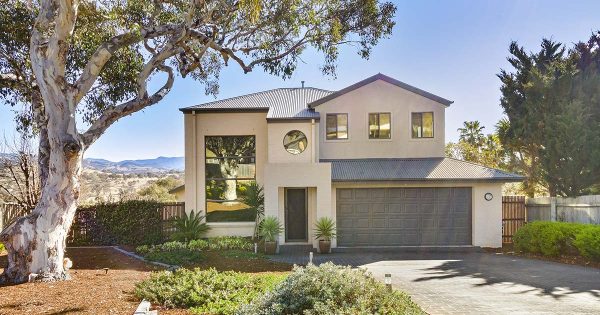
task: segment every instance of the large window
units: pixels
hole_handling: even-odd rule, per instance
[[[255,181],[256,173],[255,136],[206,136],[205,141],[206,155],[205,159],[206,207],[206,216],[207,222],[242,222],[255,220],[255,212],[244,203],[246,188]]]
[[[348,115],[344,113],[345,114],[326,114],[326,140],[339,140],[348,139]]]
[[[434,121],[433,112],[423,112],[421,113],[412,113],[412,138],[434,138]]]
[[[369,113],[369,139],[391,139],[391,113]]]

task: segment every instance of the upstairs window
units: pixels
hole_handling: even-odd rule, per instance
[[[391,139],[391,113],[369,113],[369,139]]]
[[[326,140],[341,140],[348,139],[348,114],[326,114]]]
[[[420,113],[412,113],[412,138],[433,138],[434,136],[433,127],[434,129],[434,121],[433,112],[422,112]]]

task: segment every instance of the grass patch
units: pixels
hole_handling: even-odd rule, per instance
[[[193,313],[202,314],[235,314],[241,305],[249,303],[273,288],[286,277],[281,274],[258,274],[254,275],[235,272],[219,272],[214,269],[205,270],[197,269],[191,270],[181,269],[175,272],[161,272],[153,274],[149,279],[137,284],[135,290],[135,294],[138,299],[145,299],[153,303],[160,304],[169,308],[189,308]]]
[[[259,253],[255,254],[254,252],[239,250],[226,250],[220,254],[224,257],[230,258],[247,259],[264,259],[266,258],[263,253]]]

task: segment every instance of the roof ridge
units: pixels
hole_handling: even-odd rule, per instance
[[[235,100],[246,97],[254,96],[268,93],[273,92],[280,90],[289,90],[312,89],[330,93],[334,93],[336,91],[327,90],[319,88],[311,87],[277,87],[279,88],[274,88],[266,90],[235,96],[216,100],[185,107],[179,109],[188,109],[192,110],[198,108],[211,105],[219,102],[223,102]],[[266,106],[260,108],[270,108]]]

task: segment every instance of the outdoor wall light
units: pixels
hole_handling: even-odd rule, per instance
[[[484,197],[486,201],[491,201],[493,198],[493,194],[488,192],[488,193],[485,194]]]

